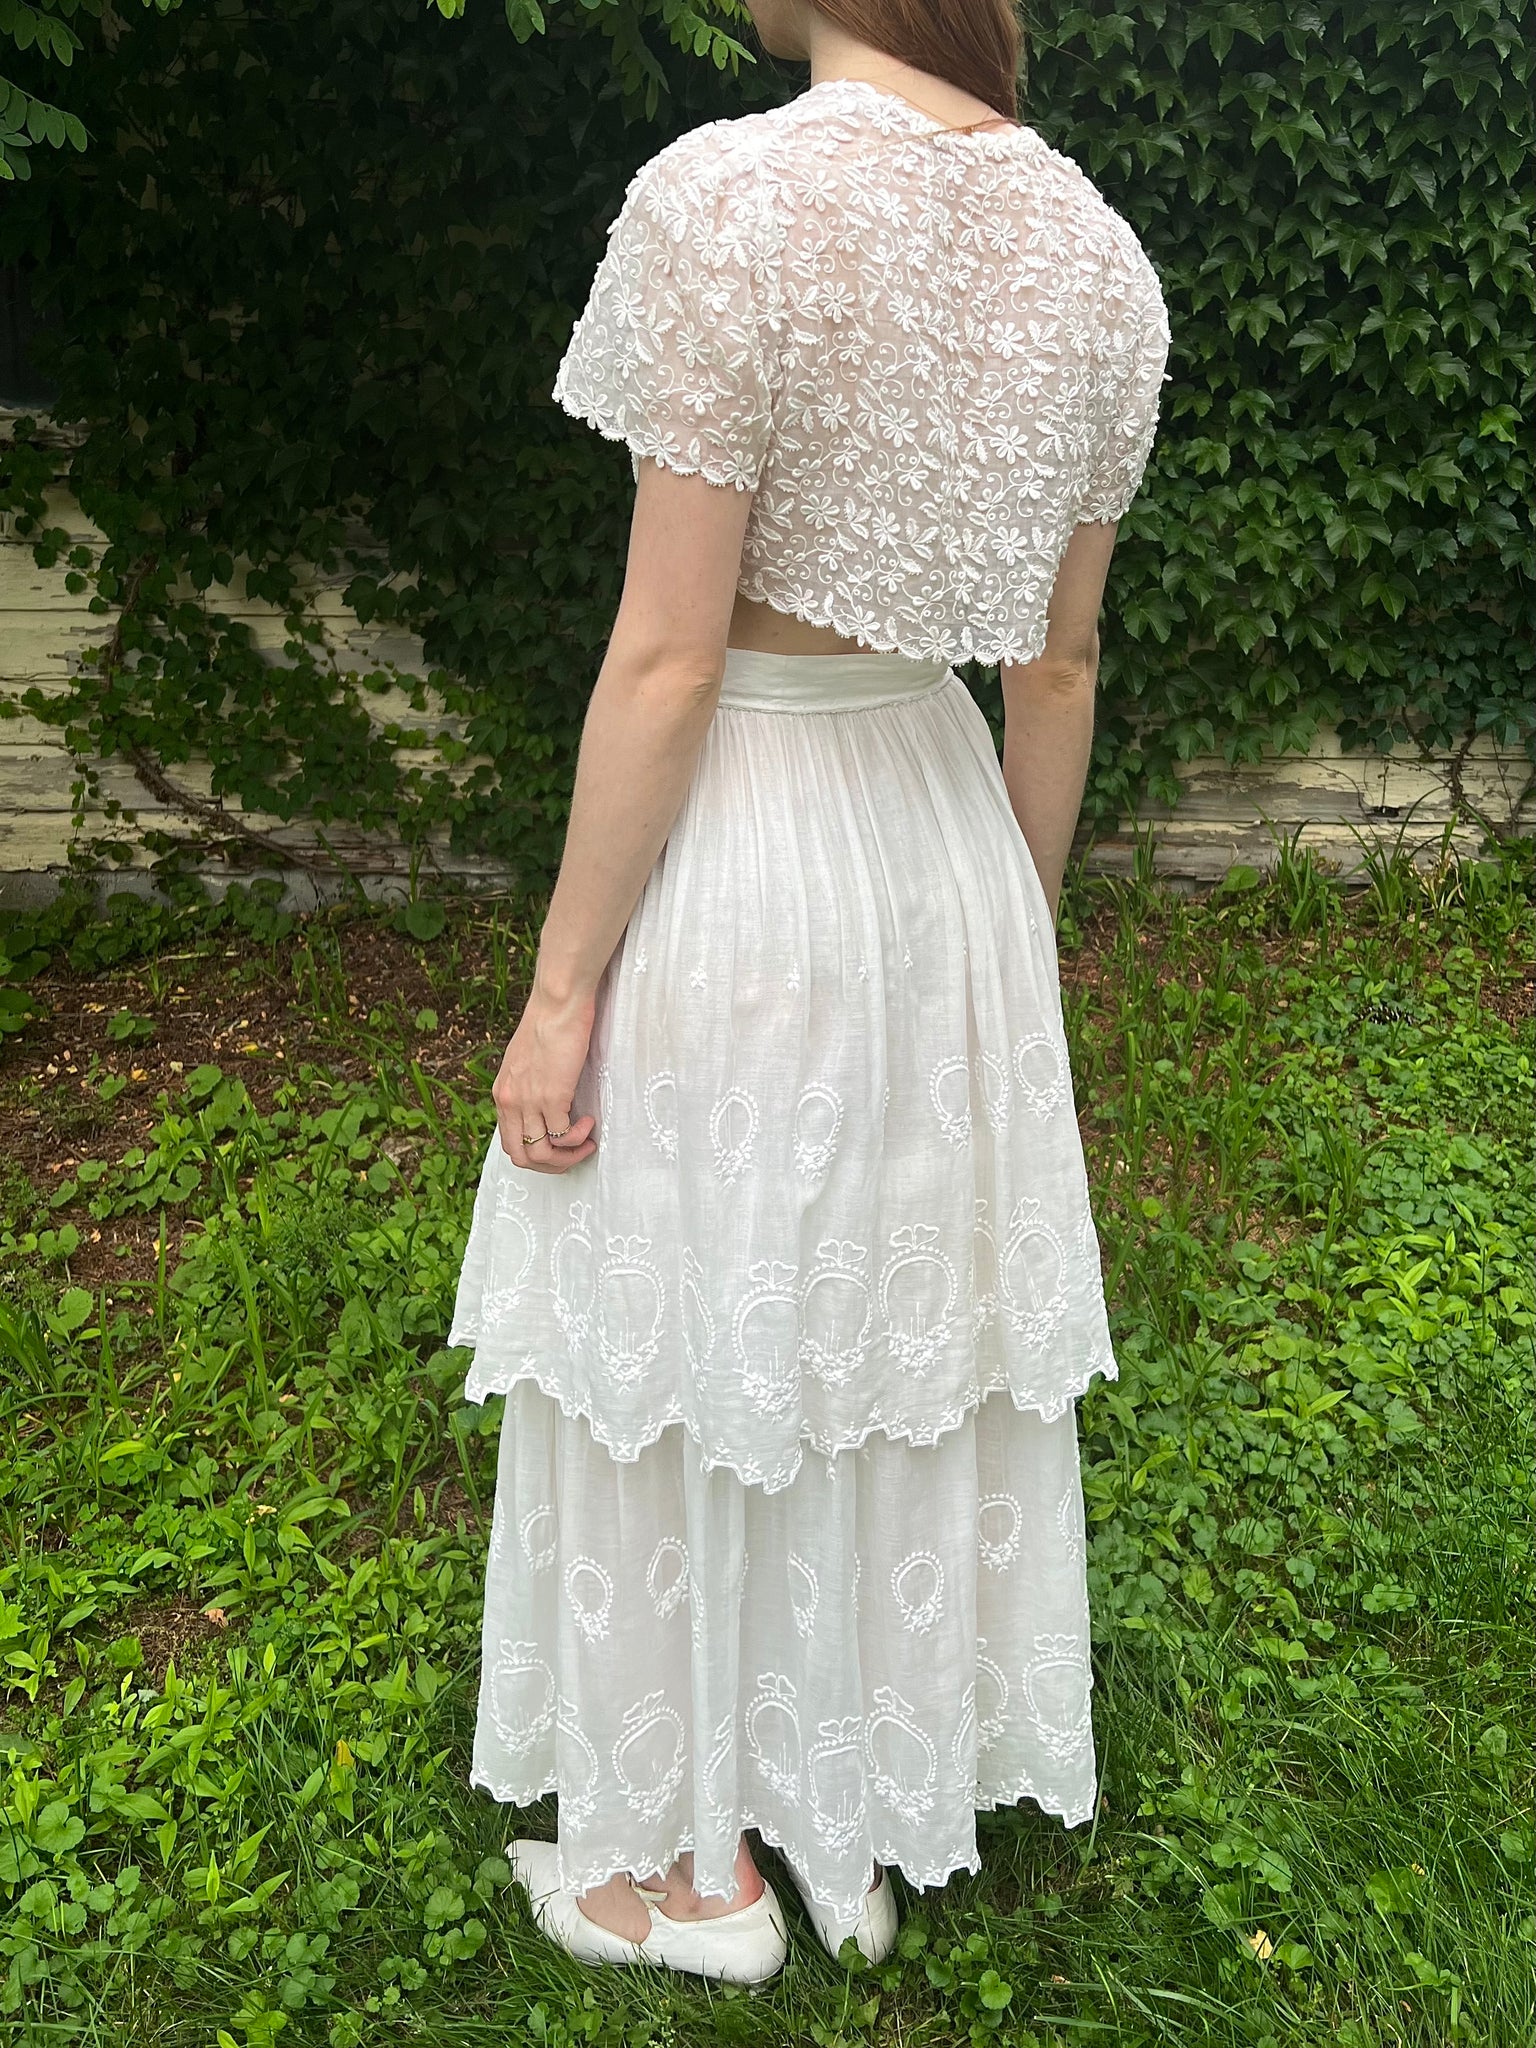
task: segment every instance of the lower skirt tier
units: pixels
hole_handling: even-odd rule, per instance
[[[556,1792],[562,1882],[584,1890],[625,1869],[644,1877],[691,1847],[700,1891],[729,1895],[738,1836],[750,1826],[785,1853],[826,1909],[852,1920],[876,1860],[923,1888],[978,1867],[975,1811],[1028,1799],[1071,1825],[1090,1818],[1095,1798],[1084,1530],[1075,1407],[1051,1422],[995,1393],[934,1445],[918,1447],[878,1434],[832,1457],[807,1457],[791,1485],[770,1494],[723,1468],[705,1470],[695,1443],[675,1425],[631,1462],[618,1462],[534,1383],[520,1382],[507,1395],[487,1577],[482,1672],[471,1781],[514,1806]]]

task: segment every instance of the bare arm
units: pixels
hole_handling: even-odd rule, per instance
[[[522,1146],[522,1134],[562,1131],[586,1056],[599,981],[679,812],[716,706],[751,494],[645,462],[638,477],[622,597],[583,726],[562,863],[542,931],[531,994],[493,1089],[503,1145],[514,1162],[564,1172],[595,1149],[589,1116],[572,1124],[563,1143]]]
[[[1117,528],[1112,522],[1076,526],[1063,557],[1050,598],[1046,646],[1039,657],[1031,663],[1000,665],[1005,714],[1002,770],[1013,810],[1026,838],[1054,920],[1085,786],[1091,750],[1099,647],[1097,623]]]
[[[646,461],[637,484],[622,597],[584,723],[562,864],[542,931],[534,988],[551,1000],[566,1001],[592,995],[681,807],[715,709],[751,494],[686,476]]]

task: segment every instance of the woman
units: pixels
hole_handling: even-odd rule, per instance
[[[1088,1819],[1096,1795],[1075,1397],[1114,1368],[1062,1029],[1053,922],[1089,758],[1100,602],[1116,529],[1149,455],[1169,336],[1158,282],[1133,234],[1075,167],[1014,118],[1019,29],[1009,0],[762,0],[750,12],[770,54],[810,60],[810,85],[786,106],[692,130],[635,174],[555,383],[558,402],[631,450],[637,487],[623,594],[583,732],[566,843],[528,1002],[504,1057],[451,1341],[475,1347],[468,1398],[505,1392],[473,1780],[515,1806],[557,1790],[559,1842],[510,1845],[541,1927],[576,1955],[753,1981],[783,1962],[786,1923],[743,1830],[780,1847],[822,1940],[883,1956],[897,1927],[889,1864],[919,1887],[977,1867],[975,1811],[1028,1798],[1071,1825]],[[1007,718],[1003,759],[950,662],[999,662]]]

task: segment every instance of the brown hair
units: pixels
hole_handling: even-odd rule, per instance
[[[1016,0],[811,0],[817,11],[853,37],[917,69],[941,79],[993,107],[1010,121],[1019,121],[1019,78],[1023,57],[1023,34]]]

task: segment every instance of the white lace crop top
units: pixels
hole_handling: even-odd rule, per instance
[[[953,133],[905,99],[863,80],[834,78],[773,109],[703,124],[670,143],[634,173],[552,389],[560,406],[631,449],[635,478],[644,459],[752,493],[737,585],[744,595],[883,651],[945,661],[1028,662],[1043,650],[1051,585],[1074,524],[1120,519],[1138,488],[1152,446],[1170,336],[1159,280],[1135,235],[1079,168],[1028,127]]]

